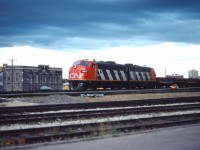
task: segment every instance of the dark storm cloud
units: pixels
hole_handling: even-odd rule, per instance
[[[0,0],[0,46],[2,47],[6,46],[23,45],[40,46],[50,48],[96,48],[100,46],[110,46],[124,44],[133,44],[141,41],[164,42],[181,42],[199,44],[200,42],[200,0],[117,0],[17,0]]]

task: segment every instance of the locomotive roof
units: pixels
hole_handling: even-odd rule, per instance
[[[148,69],[146,68],[150,69],[150,67],[135,65],[134,65],[130,63],[124,64],[120,64],[116,63],[113,61],[98,61],[95,63],[99,64],[104,65],[117,66],[121,66],[122,67],[127,66],[137,68],[145,68]]]

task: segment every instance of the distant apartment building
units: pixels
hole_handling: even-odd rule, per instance
[[[198,78],[198,71],[193,69],[194,70],[189,70],[188,74],[189,73],[188,77],[189,75],[189,78]]]
[[[49,67],[49,65],[38,65],[37,67],[31,66],[10,66],[6,64],[4,64],[2,68],[1,66],[0,73],[0,90],[7,91],[38,91],[43,87],[48,87],[48,89],[57,90],[62,90],[62,68],[57,68]]]

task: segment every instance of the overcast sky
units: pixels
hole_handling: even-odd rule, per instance
[[[164,76],[165,69],[167,69],[167,74],[183,74],[186,78],[188,75],[188,70],[193,69],[200,71],[200,0],[0,0],[0,65],[4,63],[11,63],[7,60],[14,59],[14,64],[19,65],[31,65],[46,64],[52,67],[59,67],[63,68],[63,77],[67,77],[68,69],[73,62],[79,59],[83,59],[87,58],[92,59],[108,61],[108,60],[120,63],[131,63],[140,65],[144,65],[155,68],[158,76]]]

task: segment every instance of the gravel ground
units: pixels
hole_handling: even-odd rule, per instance
[[[129,94],[121,95],[123,94],[119,95],[111,95],[100,97],[93,98],[89,97],[85,97],[81,98],[79,97],[78,99],[85,102],[89,102],[104,101],[115,101],[128,100],[132,100],[149,99],[153,99],[168,98],[183,97],[187,97],[200,96],[200,92],[185,92],[181,93],[162,93],[146,94]]]
[[[12,100],[16,100],[18,101],[27,103],[31,103],[46,104],[46,103],[51,104],[56,104],[71,103],[80,103],[81,101],[76,99],[76,98],[71,96],[65,95],[52,95],[48,96],[44,96],[30,97],[12,98],[14,99]]]
[[[48,96],[32,97],[26,97],[10,98],[5,102],[0,103],[0,107],[9,106],[16,106],[31,105],[35,105],[54,104],[60,104],[73,103],[92,102],[109,101],[126,100],[130,100],[149,99],[167,98],[180,97],[185,97],[196,96],[200,96],[200,92],[190,92],[186,93],[166,93],[148,94],[135,94],[117,95],[107,95],[99,97],[84,97],[78,96],[80,97],[74,97],[66,95],[52,95]]]
[[[49,96],[39,96],[27,97],[23,97],[9,98],[6,103],[4,99],[4,102],[2,103],[0,103],[0,107],[7,106],[21,106],[28,105],[26,106],[32,105],[36,105],[53,104],[59,104],[76,103],[81,103],[81,101],[77,99],[75,98],[77,97],[74,97],[66,95],[51,95]]]

